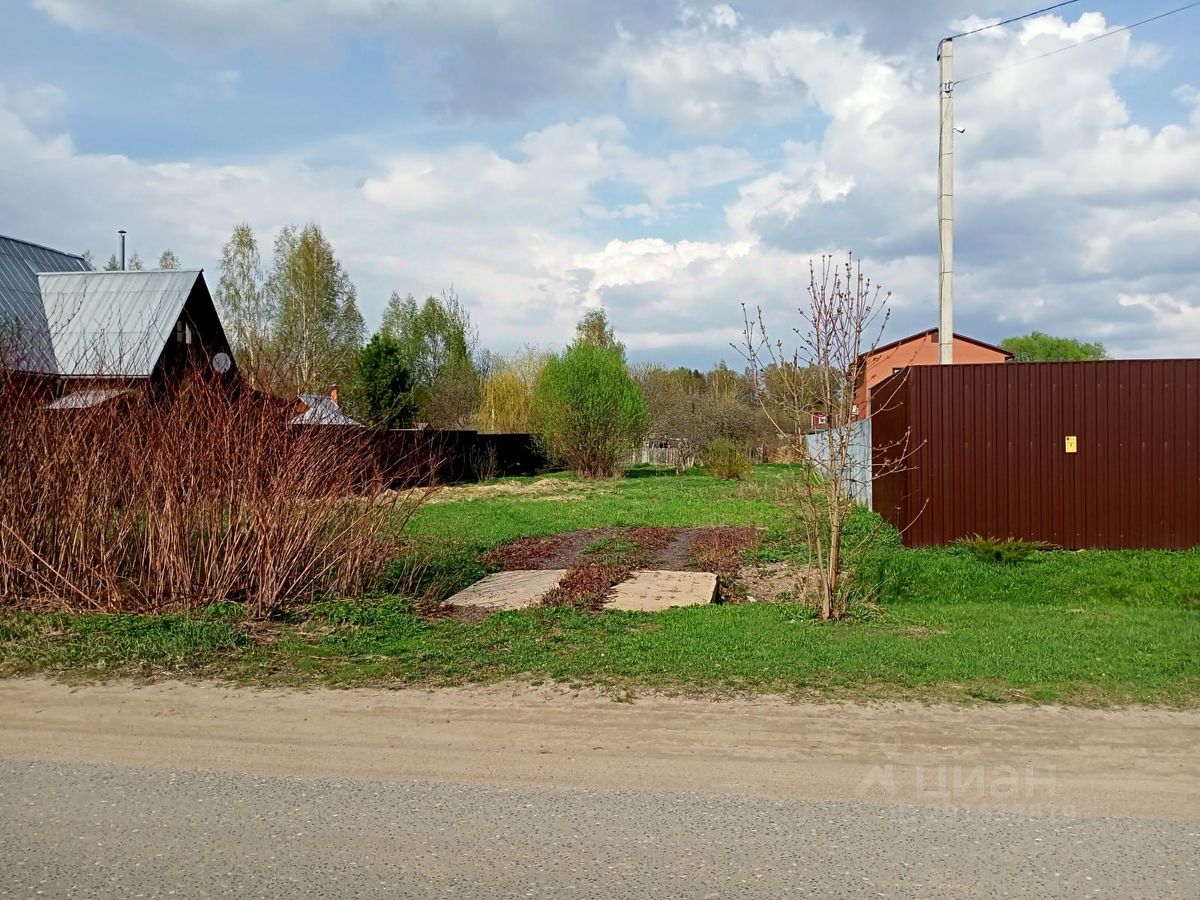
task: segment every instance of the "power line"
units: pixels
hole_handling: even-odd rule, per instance
[[[1200,0],[1196,0],[1185,5],[1130,24],[1118,27],[1075,43],[1046,52],[1017,62],[963,78],[955,81],[956,85],[1026,65],[1079,47],[1132,29],[1191,9],[1200,6]]]
[[[1065,0],[1065,2],[1061,2],[1036,11],[1024,14],[958,34],[950,36],[947,40],[953,40],[972,35],[994,28],[999,27],[1039,15],[1080,1],[1078,0]]]

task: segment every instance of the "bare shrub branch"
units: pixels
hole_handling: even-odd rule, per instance
[[[13,605],[150,612],[220,601],[241,601],[254,616],[267,616],[285,604],[324,594],[356,594],[373,586],[383,566],[400,550],[403,528],[428,491],[391,491],[393,484],[427,483],[428,458],[422,446],[390,460],[379,453],[374,432],[347,426],[291,426],[292,404],[193,371],[174,390],[156,395],[146,388],[129,388],[91,406],[49,409],[50,398],[34,382],[0,371],[0,560],[0,601]]]
[[[739,351],[748,362],[760,404],[782,439],[790,445],[793,456],[806,461],[806,472],[795,482],[793,497],[798,529],[812,552],[819,574],[819,610],[823,619],[838,619],[845,614],[849,585],[843,573],[848,552],[861,550],[872,534],[846,547],[845,525],[854,507],[855,483],[873,477],[869,462],[864,468],[855,443],[862,440],[863,423],[875,412],[855,408],[855,387],[863,381],[868,353],[877,347],[888,318],[889,295],[863,275],[860,262],[850,255],[841,263],[827,255],[810,263],[810,280],[805,301],[798,309],[800,324],[792,329],[789,350],[780,339],[771,340],[761,308],[752,312],[743,304],[744,342]],[[803,426],[814,415],[824,417],[825,426],[816,441],[820,452],[810,453]],[[764,389],[769,375],[773,376],[769,392]]]

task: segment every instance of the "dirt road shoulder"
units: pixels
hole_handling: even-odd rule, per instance
[[[1200,712],[1147,709],[1103,710],[1008,705],[963,707],[910,704],[797,704],[774,698],[713,701],[654,696],[623,704],[596,693],[512,684],[473,689],[268,691],[170,681],[142,686],[121,682],[81,687],[40,679],[0,680],[0,757],[16,760],[77,761],[168,769],[290,776],[553,786],[593,790],[652,790],[1008,810],[1025,813],[1111,815],[1200,820]]]

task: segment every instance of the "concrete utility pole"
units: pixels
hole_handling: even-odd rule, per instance
[[[954,172],[953,159],[955,134],[953,108],[953,39],[947,38],[941,41],[938,48],[938,56],[940,67],[940,117],[938,213],[939,221],[939,363],[945,365],[953,364],[953,180]]]

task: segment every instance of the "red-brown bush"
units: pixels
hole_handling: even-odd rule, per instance
[[[150,612],[220,601],[240,601],[252,615],[265,616],[287,603],[323,594],[353,595],[371,587],[384,564],[397,553],[403,526],[426,496],[422,491],[388,492],[389,484],[415,474],[421,459],[402,463],[414,472],[381,471],[368,430],[338,426],[291,426],[289,406],[250,391],[231,389],[198,375],[167,396],[139,388],[88,409],[47,409],[48,397],[0,371],[0,600],[8,605]]]

